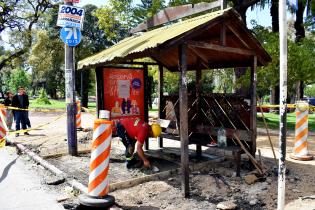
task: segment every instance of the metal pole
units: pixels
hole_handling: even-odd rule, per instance
[[[77,155],[77,146],[76,125],[76,115],[75,90],[75,80],[74,73],[75,75],[74,68],[74,47],[69,47],[69,46],[65,44],[65,82],[67,110],[67,132],[68,148],[69,154],[74,156]],[[73,3],[71,2],[65,2],[65,4],[69,5],[73,5]]]
[[[278,201],[277,210],[284,210],[285,198],[285,175],[286,167],[285,163],[286,153],[286,111],[287,103],[286,105],[287,93],[287,31],[286,8],[286,0],[279,0],[279,24],[280,56],[280,122],[279,145],[279,154],[280,152],[278,175]]]

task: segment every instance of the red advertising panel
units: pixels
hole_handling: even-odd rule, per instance
[[[104,109],[111,111],[111,120],[118,120],[124,118],[139,118],[144,120],[144,75],[143,70],[139,69],[126,69],[108,68],[104,68],[103,74],[104,88]]]

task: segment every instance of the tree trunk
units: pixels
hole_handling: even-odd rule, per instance
[[[305,34],[303,14],[305,9],[305,3],[302,1],[298,1],[298,9],[296,12],[296,20],[294,24],[294,27],[296,31],[295,35],[296,35],[295,41],[296,43],[300,42],[304,37],[305,39]],[[296,100],[300,100],[303,97],[304,93],[304,82],[302,81],[297,81],[296,86]]]
[[[279,1],[277,0],[273,0],[271,6],[270,10],[270,14],[272,18],[272,32],[277,33],[279,32],[279,11],[278,7]]]
[[[298,42],[305,37],[305,30],[303,24],[303,14],[305,9],[305,5],[303,1],[298,1],[298,10],[296,12],[296,20],[294,24],[294,27],[296,31],[295,35],[296,35],[295,41]]]
[[[271,4],[270,13],[270,14],[272,18],[272,32],[277,33],[279,32],[279,10],[278,8],[279,0],[273,0]],[[279,92],[279,85],[275,85],[277,86],[271,87],[270,96],[270,103],[273,104],[279,104],[280,99],[278,98],[280,97]]]

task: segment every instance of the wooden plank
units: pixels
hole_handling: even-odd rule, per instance
[[[218,0],[218,1],[207,3],[190,4],[172,7],[167,8],[159,12],[136,27],[130,30],[131,33],[135,33],[137,32],[146,30],[152,27],[158,26],[178,19],[196,14],[213,9],[219,7],[221,7],[221,0]]]
[[[196,116],[196,121],[199,122],[200,122],[200,111],[201,113],[200,106],[201,96],[202,80],[202,73],[201,66],[200,64],[196,70],[196,103],[196,107],[195,111],[197,115]],[[201,157],[202,155],[202,146],[200,145],[196,145],[196,153],[197,157]],[[200,63],[198,59],[197,63]]]
[[[244,40],[238,29],[233,25],[236,23],[232,22],[227,22],[226,24],[230,31],[231,30],[233,33],[238,39],[246,48],[250,48],[249,43],[248,43],[245,41]]]
[[[160,63],[159,68],[159,74],[158,91],[159,95],[157,96],[159,97],[158,102],[159,100],[158,109],[158,118],[160,119],[164,119],[163,112],[162,112],[163,110],[163,106],[162,108],[163,104],[162,102],[163,98],[163,91],[164,93],[163,88],[164,81],[163,72],[163,67]],[[158,140],[160,149],[161,148],[163,148],[163,137],[159,137]]]
[[[253,157],[255,157],[256,147],[257,128],[257,112],[256,108],[257,104],[256,90],[257,84],[257,58],[255,55],[253,58],[253,61],[251,69],[251,96],[250,101],[251,101],[250,120],[250,130],[252,131],[251,140],[252,141],[251,148],[251,153]]]
[[[182,172],[181,177],[182,192],[184,197],[188,197],[189,195],[189,153],[188,146],[189,142],[188,129],[188,107],[187,84],[187,62],[186,53],[187,45],[183,44],[179,46],[179,70],[181,74],[180,77],[180,95],[179,99],[180,105],[180,129],[181,151],[181,168]]]
[[[220,37],[220,43],[222,46],[226,46],[226,27],[224,23],[221,24]]]
[[[208,59],[196,49],[194,47],[188,46],[189,49],[193,54],[194,55],[199,59],[203,66],[204,64],[205,68],[208,68]]]
[[[249,55],[249,56],[257,54],[254,51],[246,49],[238,48],[229,47],[223,46],[218,45],[205,42],[197,41],[188,41],[188,45],[193,47],[196,48],[200,48],[212,50],[217,51],[224,53],[232,53],[244,55]]]
[[[103,72],[103,68],[101,67],[99,67],[95,69],[96,75],[96,103],[97,105],[96,109],[97,115],[97,119],[99,116],[99,110],[105,109],[104,108],[104,87]]]
[[[144,118],[145,122],[148,122],[149,118],[148,113],[149,115],[148,110],[149,112],[148,107],[149,107],[148,104],[148,97],[152,97],[150,96],[148,96],[148,67],[145,63],[143,66],[144,82]],[[149,139],[148,137],[145,141],[145,150],[149,150]]]

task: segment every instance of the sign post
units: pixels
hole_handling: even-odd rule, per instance
[[[84,10],[82,8],[74,7],[73,4],[78,2],[78,0],[64,0],[65,5],[60,5],[58,15],[57,25],[63,27],[60,32],[60,36],[65,44],[65,95],[67,106],[67,132],[68,148],[69,154],[74,156],[78,154],[77,142],[76,123],[76,111],[77,109],[75,99],[75,66],[74,51],[74,47],[80,43],[81,39],[81,34],[80,30],[82,26],[84,14]]]
[[[278,193],[277,210],[284,210],[285,198],[285,177],[286,167],[285,163],[286,153],[286,129],[287,115],[286,111],[287,105],[286,99],[287,101],[287,30],[286,7],[286,0],[279,0],[279,29],[280,51],[280,122],[279,145],[279,151],[280,155],[279,159],[278,178]]]

